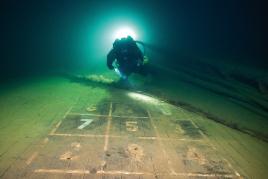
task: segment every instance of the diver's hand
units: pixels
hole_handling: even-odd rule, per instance
[[[149,62],[149,60],[147,56],[144,56],[143,61],[143,65],[146,64],[150,63]]]

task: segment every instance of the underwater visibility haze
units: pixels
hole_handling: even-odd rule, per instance
[[[1,37],[0,92],[0,178],[90,178],[101,177],[114,178],[119,177],[136,178],[266,178],[268,163],[268,101],[267,24],[265,3],[261,1],[233,0],[218,1],[212,0],[170,0],[164,1],[142,0],[133,1],[127,0],[81,0],[76,1],[66,0],[31,1],[3,0],[0,4]]]

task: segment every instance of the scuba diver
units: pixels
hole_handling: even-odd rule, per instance
[[[116,39],[113,44],[113,48],[110,51],[107,56],[107,65],[110,70],[115,70],[115,72],[119,75],[121,80],[127,80],[129,76],[133,73],[137,73],[142,75],[146,75],[147,73],[144,67],[144,64],[147,63],[147,60],[144,60],[144,56],[137,44],[130,35],[129,37],[118,39]]]

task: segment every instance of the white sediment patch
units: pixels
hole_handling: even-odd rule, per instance
[[[161,101],[157,99],[147,95],[139,93],[131,92],[130,93],[129,91],[128,96],[135,100],[142,101],[147,103],[156,104],[160,103]]]

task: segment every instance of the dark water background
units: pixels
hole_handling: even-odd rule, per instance
[[[98,0],[90,1],[57,0],[37,1],[1,0],[0,5],[0,20],[1,24],[0,45],[0,77],[0,81],[15,81],[19,78],[30,77],[58,72],[85,74],[94,73],[103,74],[109,71],[106,65],[106,56],[112,46],[114,30],[130,24],[137,33],[137,39],[145,43],[146,52],[155,73],[151,76],[155,81],[147,84],[145,91],[168,100],[172,104],[184,106],[190,110],[202,113],[207,117],[234,128],[259,137],[268,141],[268,99],[267,27],[266,8],[264,1],[230,0],[219,1],[213,0],[194,0],[154,1],[140,0],[132,1],[122,0],[102,1]]]
[[[109,25],[105,26],[106,22],[112,25],[113,19],[124,19],[138,23],[138,29],[144,32],[141,40],[151,47],[148,51],[152,63],[161,63],[167,66],[171,66],[177,71],[177,67],[186,63],[194,66],[200,65],[195,62],[201,59],[212,59],[208,63],[230,63],[267,70],[267,46],[265,25],[266,23],[264,2],[260,1],[233,0],[219,1],[212,0],[144,1],[74,1],[67,0],[49,1],[24,1],[4,0],[0,2],[1,32],[1,79],[36,73],[44,73],[61,69],[78,69],[82,67],[93,67],[97,64],[103,64],[104,68],[107,48],[111,46],[111,42],[107,41],[106,47],[103,47],[102,28],[108,29]]]

